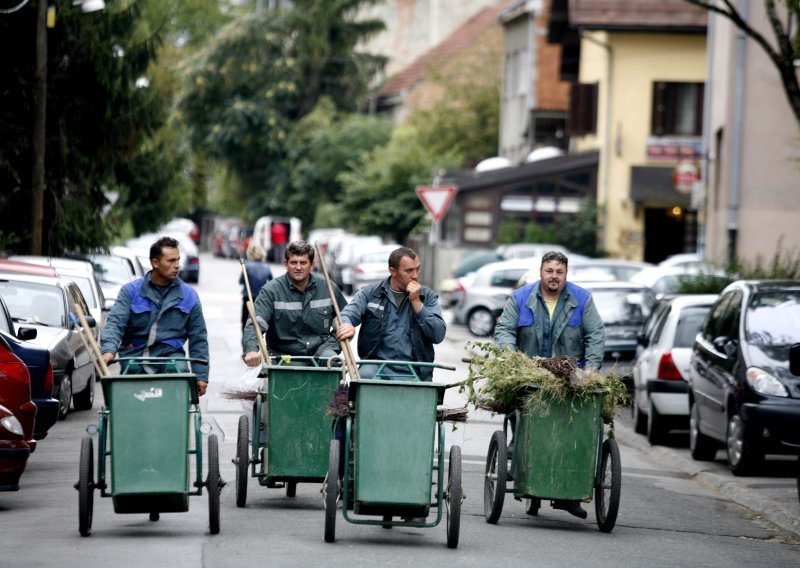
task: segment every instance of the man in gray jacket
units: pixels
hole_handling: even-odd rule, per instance
[[[567,281],[568,258],[560,252],[552,251],[543,255],[540,270],[540,280],[515,290],[507,302],[495,329],[495,341],[502,347],[521,351],[531,357],[543,357],[566,356],[574,358],[579,366],[588,369],[599,370],[602,364],[604,351],[604,327],[590,292],[572,283]],[[553,503],[553,507],[563,509],[580,518],[586,518],[587,514],[578,501],[558,500]]]
[[[418,282],[420,263],[418,255],[410,248],[400,247],[389,254],[389,267],[390,277],[383,281],[369,285],[358,291],[341,315],[344,322],[337,330],[337,339],[344,340],[352,338],[355,334],[355,326],[361,325],[358,342],[358,352],[361,359],[395,361],[434,362],[434,344],[442,343],[446,332],[446,327],[436,293]],[[407,380],[408,367],[387,367],[387,372],[382,378],[393,380]],[[433,372],[431,367],[421,367],[417,370],[420,380],[431,381]],[[364,378],[376,370],[361,366],[361,373]]]

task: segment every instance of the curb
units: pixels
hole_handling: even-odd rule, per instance
[[[652,446],[647,443],[642,443],[643,438],[634,432],[628,425],[617,422],[615,429],[615,436],[618,441],[636,449],[648,456],[681,470],[694,480],[717,491],[730,500],[753,511],[757,516],[800,538],[800,518],[792,511],[779,502],[761,495],[755,491],[737,482],[736,478],[725,476],[709,471],[699,462],[689,459],[667,447],[661,446]]]

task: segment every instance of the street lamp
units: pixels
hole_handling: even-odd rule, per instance
[[[47,0],[38,0],[37,5],[34,92],[34,118],[32,148],[33,159],[32,172],[31,231],[31,255],[42,255],[42,237],[44,198],[45,170],[45,133],[47,89],[47,38],[48,16]],[[104,0],[76,0],[72,5],[80,5],[83,12],[87,13],[105,9]]]

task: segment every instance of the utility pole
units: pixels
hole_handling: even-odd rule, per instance
[[[31,205],[31,255],[42,255],[42,239],[45,173],[45,133],[47,89],[47,0],[37,0],[34,99],[34,117],[32,147],[33,162],[31,184],[32,188]]]

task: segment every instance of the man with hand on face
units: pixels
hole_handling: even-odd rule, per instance
[[[391,252],[388,260],[390,276],[386,280],[369,285],[359,290],[341,314],[344,323],[338,328],[336,336],[341,341],[355,336],[355,326],[361,325],[358,342],[358,352],[361,359],[424,362],[432,363],[434,359],[434,345],[442,342],[445,336],[446,329],[437,295],[430,289],[419,284],[420,259],[413,249],[402,247]],[[392,368],[388,366],[384,378],[391,380],[408,380],[408,369],[404,367]],[[416,371],[422,381],[432,381],[433,370],[429,367],[419,367]],[[360,368],[362,378],[373,376],[377,369],[364,366]]]
[[[602,365],[604,350],[604,327],[590,292],[572,283],[567,281],[568,258],[560,252],[552,251],[543,255],[540,270],[540,280],[515,290],[508,300],[495,329],[495,341],[499,346],[523,352],[530,357],[544,357],[567,356],[575,359],[579,367],[598,371]],[[586,518],[587,514],[578,501],[558,500],[553,503],[554,508],[562,509],[581,518]]]
[[[296,241],[289,244],[284,255],[285,274],[266,283],[261,289],[254,303],[254,308],[259,325],[266,334],[266,342],[270,356],[308,356],[331,357],[340,351],[339,344],[330,332],[334,316],[333,303],[324,278],[312,273],[315,256],[315,249],[306,241]],[[248,320],[243,333],[243,359],[248,366],[254,367],[262,364],[256,333],[252,320]],[[336,285],[332,284],[339,307],[346,305],[346,300]]]
[[[118,356],[123,357],[185,357],[184,344],[188,340],[190,357],[208,361],[209,355],[206,326],[197,291],[178,278],[180,263],[180,253],[177,240],[163,236],[150,247],[150,258],[152,270],[143,277],[124,285],[107,317],[100,344],[103,359],[108,365]],[[208,365],[192,362],[191,367],[197,378],[198,394],[202,396],[206,390],[209,373]],[[141,370],[147,372],[156,365],[144,365]],[[185,362],[179,362],[178,367],[186,367]]]

